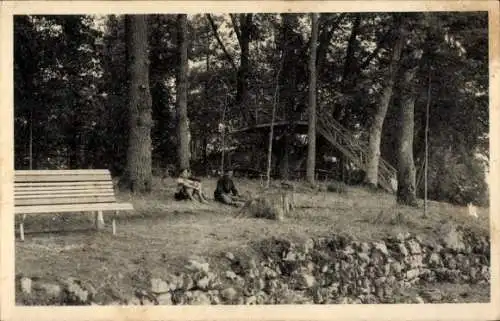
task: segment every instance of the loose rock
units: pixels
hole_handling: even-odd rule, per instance
[[[173,304],[172,299],[172,295],[169,293],[165,293],[158,296],[157,295],[157,300],[159,305],[171,305]]]
[[[22,277],[20,280],[21,291],[26,294],[31,294],[32,288],[32,282],[31,278],[26,277]]]
[[[152,278],[150,282],[151,282],[151,292],[158,294],[170,292],[170,285],[166,282],[161,279],[157,278]]]
[[[238,294],[238,293],[233,287],[229,287],[229,288],[224,289],[221,293],[222,298],[227,301],[233,301],[237,298]]]

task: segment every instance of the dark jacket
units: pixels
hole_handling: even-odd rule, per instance
[[[232,179],[227,176],[223,176],[218,180],[216,189],[214,192],[214,198],[223,194],[227,194],[231,193],[236,196],[238,195],[238,192],[232,180]]]

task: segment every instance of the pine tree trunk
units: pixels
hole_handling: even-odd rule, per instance
[[[402,48],[404,44],[404,40],[403,29],[401,28],[397,31],[399,34],[394,44],[393,51],[388,73],[388,78],[372,122],[369,133],[368,156],[368,161],[366,169],[365,183],[373,187],[378,187],[378,174],[380,155],[380,148],[383,125],[391,99],[396,75],[399,67]]]
[[[283,144],[282,149],[283,147],[282,160],[282,170],[281,177],[284,181],[289,179],[289,152],[290,144],[289,142],[290,138],[287,132],[284,136],[283,139]]]
[[[280,115],[284,116],[285,120],[290,121],[295,110],[297,98],[297,69],[299,64],[297,56],[295,52],[300,45],[293,39],[297,39],[297,36],[293,29],[294,24],[298,21],[296,15],[289,13],[281,13],[282,23],[280,33],[280,40],[279,45],[283,53],[284,65],[286,68],[284,69],[280,79],[280,96],[283,103],[280,106],[281,110]]]
[[[400,130],[398,152],[398,181],[397,202],[404,205],[417,206],[416,189],[415,183],[416,179],[416,173],[413,155],[414,123],[414,113],[415,95],[412,90],[413,84],[413,80],[417,71],[417,67],[404,73],[404,83],[405,91],[402,95],[400,113]]]
[[[313,184],[315,180],[315,169],[316,147],[316,59],[317,49],[318,27],[318,18],[316,13],[311,13],[312,26],[311,39],[309,66],[310,77],[309,82],[309,105],[308,112],[309,110],[308,121],[308,150],[307,163],[306,176],[309,183]]]
[[[356,14],[354,18],[353,24],[349,38],[348,42],[345,56],[342,77],[341,92],[346,95],[349,89],[353,88],[353,78],[351,74],[354,71],[356,62],[354,52],[355,54],[355,47],[358,35],[360,31],[361,19],[361,14]],[[346,112],[346,106],[342,104],[338,104],[335,108],[333,112],[333,118],[338,121],[345,126],[346,124],[344,120]]]
[[[240,26],[239,30],[235,25],[236,30],[241,35],[238,37],[239,43],[241,49],[240,64],[237,74],[237,87],[236,102],[241,109],[244,114],[248,114],[252,117],[252,114],[248,108],[248,80],[249,66],[250,62],[249,59],[250,29],[252,24],[252,20],[253,14],[249,13],[249,14],[239,14]]]
[[[283,56],[281,55],[279,63],[279,68],[276,75],[275,84],[275,90],[273,100],[272,111],[272,115],[270,129],[268,139],[267,163],[266,178],[266,187],[269,188],[271,179],[272,153],[273,153],[274,129],[274,121],[275,123],[277,105],[279,104],[279,94],[280,90],[279,81],[281,73],[283,68],[284,62]]]
[[[189,147],[190,143],[189,127],[187,109],[187,88],[188,58],[187,21],[187,14],[180,14],[177,16],[178,30],[178,38],[177,36],[179,55],[179,67],[177,75],[177,91],[176,96],[178,149],[178,163],[179,169],[189,169],[190,153]]]
[[[127,50],[129,78],[129,141],[127,157],[126,180],[128,187],[132,192],[142,193],[151,191],[152,171],[151,139],[152,117],[152,100],[150,92],[149,79],[148,45],[147,26],[147,17],[144,15],[126,15],[127,35]]]

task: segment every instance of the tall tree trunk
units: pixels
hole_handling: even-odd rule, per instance
[[[310,48],[309,71],[309,105],[308,112],[309,110],[308,121],[308,151],[306,175],[308,183],[314,184],[315,176],[316,144],[316,59],[317,49],[318,27],[318,18],[316,13],[311,13],[312,26]]]
[[[357,63],[354,55],[356,48],[357,37],[360,31],[361,19],[361,14],[355,14],[353,24],[347,46],[342,77],[341,90],[343,94],[347,94],[347,93],[353,86],[352,79],[355,78],[352,74],[356,69]],[[346,111],[346,105],[337,104],[334,110],[333,115],[334,119],[338,120],[342,125],[345,125],[345,122],[343,122]]]
[[[271,177],[272,155],[273,151],[274,131],[274,125],[276,114],[276,109],[279,102],[279,94],[280,90],[279,81],[282,70],[284,65],[283,52],[281,52],[280,55],[279,68],[276,75],[275,82],[275,88],[273,100],[272,111],[272,115],[270,129],[268,139],[267,163],[266,182],[266,187],[269,188],[270,184]]]
[[[210,175],[210,171],[208,161],[208,135],[204,135],[203,138],[203,163],[205,175],[208,176]],[[205,59],[206,65],[206,71],[208,75],[210,72],[210,33],[207,29],[206,40],[206,55]],[[209,98],[209,80],[206,80],[204,86],[204,96],[206,102],[210,101]],[[208,129],[208,125],[207,123],[207,127]]]
[[[208,139],[207,135],[204,135],[203,140],[203,163],[205,175],[208,176],[210,173],[208,165]]]
[[[80,132],[79,134],[80,127],[73,121],[71,126],[66,133],[67,137],[68,159],[67,165],[69,169],[79,169],[78,156],[79,138]]]
[[[128,188],[135,193],[139,193],[150,192],[151,188],[152,174],[151,136],[152,120],[152,100],[150,92],[149,77],[148,45],[147,26],[147,16],[143,15],[126,15],[127,37],[127,41],[129,81],[129,142],[127,154],[127,164],[126,173]]]
[[[300,49],[300,43],[296,34],[293,28],[297,18],[296,15],[289,13],[283,13],[280,34],[280,40],[279,45],[283,53],[284,65],[286,67],[283,71],[280,80],[280,96],[282,104],[278,107],[281,107],[280,115],[286,116],[282,120],[290,121],[296,105],[298,88],[297,87],[297,83],[298,79],[297,75],[298,71],[297,70],[301,62],[299,60],[295,50]]]
[[[417,206],[416,189],[415,183],[416,175],[413,153],[414,125],[414,106],[416,98],[413,92],[413,80],[417,71],[417,67],[409,70],[404,73],[403,91],[401,100],[400,117],[400,130],[398,152],[398,179],[397,202],[404,205]]]
[[[249,109],[248,111],[248,86],[249,60],[249,55],[250,33],[253,14],[249,13],[249,14],[239,14],[240,26],[238,30],[238,26],[234,25],[234,28],[237,35],[241,51],[240,60],[240,64],[237,75],[237,86],[236,103],[245,115],[246,113],[250,119],[253,115]]]
[[[355,61],[355,56],[357,37],[360,32],[361,20],[361,14],[356,13],[354,19],[353,25],[349,39],[347,48],[346,53],[344,67],[342,77],[342,85],[345,89],[349,87],[349,82],[351,79],[350,75],[355,69],[356,62]]]
[[[282,168],[281,177],[284,181],[289,179],[289,156],[290,140],[290,136],[288,133],[288,129],[285,129],[286,131],[283,137],[283,144],[282,149],[283,147],[282,160]]]
[[[290,126],[292,123],[294,118],[293,114],[295,110],[297,91],[297,74],[296,69],[298,64],[296,62],[297,57],[292,53],[294,49],[294,33],[292,28],[295,17],[291,14],[282,14],[283,21],[282,21],[280,45],[283,53],[283,64],[288,67],[282,73],[280,81],[280,95],[282,103],[281,105],[284,116],[284,120],[288,122],[288,125],[284,127],[283,140],[280,147],[281,149],[279,173],[282,180],[288,180],[289,176],[289,162],[288,158],[289,154],[288,147],[288,141],[290,130]]]
[[[187,14],[180,14],[177,16],[178,32],[177,41],[179,53],[179,63],[176,86],[177,86],[176,98],[177,122],[178,148],[178,163],[179,169],[189,169],[190,156],[189,141],[190,140],[187,107],[187,93],[188,53],[187,26]]]
[[[400,26],[396,33],[398,33],[394,45],[388,72],[388,78],[384,88],[378,105],[373,118],[369,132],[368,157],[368,163],[366,169],[365,183],[373,187],[378,187],[378,174],[380,155],[380,147],[382,131],[384,122],[393,91],[394,84],[396,75],[399,68],[401,53],[405,38],[403,34],[404,31]]]

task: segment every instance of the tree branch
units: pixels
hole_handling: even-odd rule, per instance
[[[317,52],[317,62],[316,60],[317,65],[320,65],[326,57],[330,43],[332,37],[334,32],[340,23],[346,15],[346,13],[342,13],[332,22],[325,22],[321,32],[319,36],[319,42]],[[323,13],[320,17],[325,17]],[[307,48],[310,46],[308,44]]]
[[[356,64],[354,60],[355,44],[356,38],[359,33],[361,22],[361,15],[356,14],[354,20],[353,25],[349,39],[345,57],[344,64],[342,79],[343,85],[346,85],[346,80]]]
[[[362,70],[366,68],[370,63],[378,54],[382,48],[389,38],[389,36],[392,32],[392,30],[391,30],[386,33],[385,33],[383,37],[378,41],[376,49],[370,54],[366,56],[366,57],[361,63],[358,67],[357,70],[358,73]]]
[[[215,36],[217,41],[219,45],[223,51],[227,59],[235,70],[237,70],[238,69],[232,58],[227,51],[218,33],[218,28],[211,16],[210,14],[206,14],[206,16],[210,24]]]
[[[234,15],[232,14],[230,14],[231,21],[238,40],[238,42],[240,45],[241,48],[241,44],[242,40],[241,38],[240,27],[238,25],[237,21]]]

